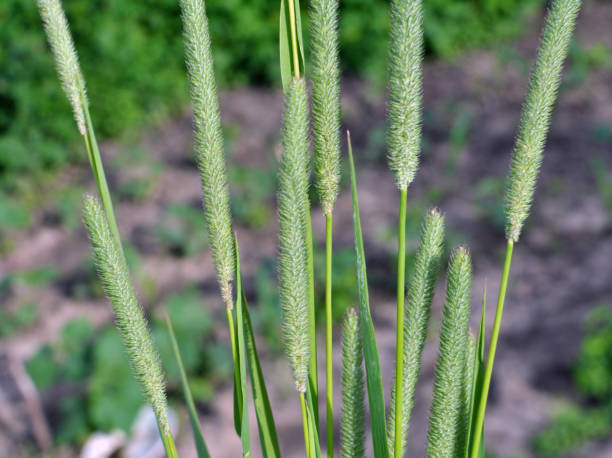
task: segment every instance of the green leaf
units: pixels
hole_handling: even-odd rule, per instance
[[[240,396],[242,399],[241,432],[241,439],[243,458],[251,458],[248,410],[248,399],[246,373],[246,353],[245,332],[243,309],[243,295],[239,253],[237,240],[235,239],[236,278],[236,318],[238,351],[240,372]]]
[[[242,412],[243,408],[242,397],[239,392],[241,376],[239,358],[239,354],[237,344],[236,329],[234,323],[234,311],[228,309],[227,312],[228,324],[233,360],[234,373],[233,380],[233,403],[234,427],[237,434],[240,438],[241,430]]]
[[[485,363],[484,355],[485,339],[486,298],[486,285],[483,294],[483,300],[481,317],[478,336],[474,371],[473,372],[473,383],[472,404],[469,416],[468,444],[467,457],[472,456],[472,452],[474,448],[474,434],[476,419],[482,392],[484,379]],[[480,442],[478,446],[478,454],[479,458],[484,458],[485,454],[484,439],[484,423]]]
[[[366,267],[362,233],[360,220],[355,171],[350,135],[347,131],[348,150],[349,154],[353,209],[354,231],[356,259],[356,268],[359,287],[359,310],[362,333],[366,377],[374,453],[375,458],[389,458],[386,439],[385,408],[380,362],[375,333],[370,312]]]
[[[309,443],[310,441],[309,449],[314,450],[314,454],[315,458],[321,458],[322,456],[320,446],[319,435],[319,431],[318,427],[314,413],[313,405],[307,401],[308,430],[309,434]]]
[[[265,457],[280,457],[280,452],[275,424],[257,351],[248,305],[243,291],[242,290],[244,323],[246,334],[246,345],[247,355],[251,380],[251,384],[260,439],[263,455]]]
[[[282,84],[285,91],[292,76],[298,74],[303,74],[304,68],[304,56],[302,34],[301,18],[299,0],[285,0],[281,0],[280,7],[279,45],[280,55],[280,64]],[[289,14],[289,8],[286,4],[290,1],[293,1],[295,14],[295,21],[297,32],[296,34],[298,42],[299,56],[298,69],[294,68],[292,53],[291,22]]]
[[[167,326],[171,341],[176,363],[178,367],[180,376],[181,384],[188,411],[198,457],[199,458],[209,458],[209,454],[206,446],[192,396],[189,388],[189,384],[187,378],[173,328],[169,315],[166,315]]]

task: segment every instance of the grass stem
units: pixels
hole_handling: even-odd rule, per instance
[[[297,36],[296,21],[296,13],[295,9],[294,0],[288,0],[289,8],[290,26],[291,30],[292,46],[292,53],[294,68],[294,77],[298,78],[300,76],[299,65],[298,42]]]
[[[307,458],[311,458],[310,443],[310,438],[308,426],[308,422],[306,406],[305,395],[304,393],[300,392],[300,403],[301,407],[302,417],[304,436],[306,455]]]
[[[395,377],[398,388],[401,384],[403,370],[404,318],[405,312],[404,308],[405,294],[405,258],[406,250],[405,246],[406,238],[406,218],[407,196],[407,189],[405,188],[400,190],[400,207],[398,225],[397,295],[397,305],[396,356],[396,372]],[[395,400],[395,428],[394,457],[401,457],[402,401],[402,389],[397,389]]]
[[[505,258],[494,321],[489,347],[486,364],[483,385],[478,406],[476,421],[474,428],[474,439],[473,444],[479,444],[483,433],[483,427],[486,407],[496,352],[506,294],[512,258],[514,242],[510,239],[507,242]],[[479,447],[476,445],[472,448],[471,458],[477,458],[479,455]]]
[[[333,218],[331,212],[326,215],[326,236],[325,259],[326,264],[325,271],[325,289],[326,341],[326,393],[327,415],[327,453],[328,457],[334,457],[334,424],[333,401],[333,344],[332,299],[332,246]]]

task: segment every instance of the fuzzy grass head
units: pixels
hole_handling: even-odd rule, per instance
[[[532,73],[525,102],[522,113],[518,133],[512,158],[505,199],[506,223],[506,237],[513,242],[518,241],[524,222],[529,215],[547,134],[549,129],[551,112],[558,93],[561,73],[580,6],[582,0],[554,0],[548,15],[543,33],[537,58]]]
[[[440,339],[440,349],[436,369],[433,398],[429,426],[427,452],[427,456],[460,456],[457,452],[460,442],[459,435],[461,431],[461,413],[463,409],[463,392],[470,312],[471,282],[471,263],[469,251],[464,247],[459,247],[453,251],[449,263],[446,299]]]
[[[205,5],[203,0],[180,0],[182,14],[186,60],[194,112],[196,157],[200,172],[204,196],[205,214],[212,253],[222,297],[228,309],[232,309],[232,282],[235,276],[234,239],[232,228],[229,194],[221,125],[214,73],[213,62]]]
[[[315,185],[320,196],[323,214],[331,214],[337,196],[340,177],[340,104],[339,98],[340,74],[338,56],[338,0],[314,0],[311,4],[310,16],[312,70],[312,94],[314,157],[316,178]]]
[[[389,124],[388,128],[389,160],[390,167],[395,175],[396,183],[399,189],[406,189],[414,179],[418,166],[421,137],[421,92],[423,44],[423,13],[422,0],[392,0],[391,5],[391,20],[389,70]]]
[[[84,81],[81,72],[77,55],[66,18],[60,0],[36,0],[47,38],[53,54],[58,74],[64,91],[72,107],[74,117],[81,135],[85,135],[86,131],[84,108],[87,104]]]
[[[147,400],[151,404],[163,435],[170,436],[170,429],[167,416],[167,408],[165,392],[165,382],[160,359],[130,279],[127,264],[120,248],[110,229],[104,212],[98,200],[90,195],[85,195],[83,203],[83,216],[93,248],[96,267],[106,294],[112,303],[116,324],[125,346],[134,376],[139,382]]]
[[[306,84],[303,78],[293,78],[290,83],[286,93],[283,129],[283,149],[279,172],[279,192],[278,197],[280,228],[280,252],[279,256],[280,278],[280,296],[283,315],[283,331],[286,350],[292,369],[297,389],[305,393],[311,354],[308,282],[306,232],[306,211],[308,204],[309,155],[308,128],[308,106]]]
[[[414,269],[410,277],[404,327],[403,377],[400,383],[402,392],[402,402],[401,449],[405,448],[411,413],[414,402],[414,395],[421,364],[421,356],[426,338],[430,314],[430,307],[437,275],[439,261],[443,250],[444,234],[444,217],[438,209],[430,209],[425,216],[421,231],[420,239],[415,261]],[[393,446],[395,439],[395,407],[396,385],[391,394],[387,436],[390,453],[393,453]]]

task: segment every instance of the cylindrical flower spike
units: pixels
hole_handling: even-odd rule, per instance
[[[343,362],[342,383],[342,396],[343,400],[342,409],[341,435],[342,453],[342,458],[359,458],[364,456],[364,390],[362,362],[363,358],[359,321],[359,317],[355,309],[349,308],[344,323],[342,350]]]
[[[232,282],[235,276],[234,239],[231,220],[230,203],[221,126],[207,17],[203,0],[180,0],[182,12],[186,60],[194,112],[195,130],[196,156],[200,172],[205,204],[205,213],[212,254],[223,299],[228,309],[232,309]]]
[[[310,11],[312,46],[312,96],[314,152],[316,179],[315,184],[321,200],[323,214],[331,214],[338,192],[338,186],[340,179],[340,111],[339,88],[338,35],[338,0],[314,0]]]
[[[125,345],[134,376],[139,382],[147,400],[151,405],[155,413],[162,436],[170,436],[170,428],[168,420],[164,377],[160,360],[146,321],[132,285],[124,256],[115,238],[111,232],[104,212],[98,200],[90,195],[86,195],[83,204],[84,219],[93,248],[96,267],[105,291],[112,304],[117,327]]]
[[[550,116],[557,94],[560,82],[560,76],[580,6],[582,0],[554,0],[546,21],[536,62],[532,73],[522,114],[517,138],[512,158],[505,199],[506,221],[506,237],[513,242],[518,241],[524,222],[529,214],[550,121]]]
[[[438,268],[439,260],[443,250],[444,234],[444,216],[436,209],[430,209],[425,217],[423,224],[413,272],[410,278],[408,290],[408,301],[404,326],[403,376],[401,381],[402,393],[402,408],[401,449],[404,450],[410,421],[410,417],[414,402],[414,395],[421,364],[421,357],[426,337],[430,314],[430,309]],[[388,432],[387,437],[390,451],[393,453],[395,438],[395,396],[396,384],[394,384],[391,396],[388,424]]]
[[[392,0],[391,5],[391,14],[389,86],[389,125],[388,130],[389,162],[399,189],[406,189],[414,179],[418,165],[421,135],[422,62],[423,50],[423,15],[422,0]]]
[[[308,370],[311,354],[307,259],[305,215],[308,203],[309,148],[308,135],[308,108],[306,84],[303,78],[293,78],[286,92],[285,109],[283,128],[283,149],[279,172],[279,192],[278,197],[280,228],[280,297],[283,314],[283,330],[286,349],[297,388],[301,392],[306,392]]]
[[[52,51],[62,87],[71,105],[80,134],[85,135],[86,131],[84,107],[87,103],[84,80],[81,73],[78,59],[65,14],[62,8],[60,0],[36,0],[50,47]]]
[[[465,247],[458,247],[453,253],[449,262],[449,270],[447,284],[447,292],[440,341],[440,349],[436,369],[434,391],[428,435],[427,456],[438,457],[448,457],[455,456],[459,441],[458,436],[460,427],[463,398],[464,372],[468,340],[468,330],[470,315],[471,275],[471,264],[469,252]]]

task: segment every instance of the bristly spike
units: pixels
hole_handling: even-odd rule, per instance
[[[83,213],[85,222],[93,248],[96,268],[106,294],[112,303],[116,324],[125,346],[134,376],[139,382],[147,400],[151,405],[155,413],[161,433],[165,436],[170,436],[170,428],[168,420],[164,377],[160,360],[146,321],[132,285],[124,256],[115,238],[111,232],[104,212],[98,200],[90,195],[85,195],[83,203]]]
[[[314,157],[316,177],[315,183],[321,202],[323,214],[331,214],[337,196],[340,177],[340,119],[339,78],[340,74],[338,58],[338,0],[313,0],[310,12],[310,26],[312,41],[312,97],[314,148]]]
[[[363,356],[358,314],[355,309],[351,308],[347,310],[344,323],[342,351],[343,358],[342,389],[342,396],[343,400],[342,409],[341,434],[342,458],[360,458],[364,456],[364,393],[363,370],[362,366]]]
[[[421,136],[422,63],[423,49],[423,11],[422,0],[392,0],[391,9],[389,99],[389,124],[388,128],[389,164],[394,173],[397,186],[401,189],[406,189],[414,179],[418,165]]]
[[[308,106],[306,84],[303,78],[295,78],[290,81],[286,94],[283,128],[283,149],[279,172],[279,192],[278,197],[280,228],[280,296],[283,315],[283,329],[285,346],[298,391],[305,392],[311,354],[307,259],[305,215],[308,203],[309,152],[308,129]]]
[[[212,253],[222,297],[228,309],[232,309],[232,282],[235,276],[234,242],[231,218],[229,194],[221,125],[214,73],[208,22],[203,0],[180,0],[183,21],[186,62],[190,84],[194,112],[195,130],[196,156],[200,172],[205,204],[205,214]]]
[[[580,8],[581,0],[553,0],[542,36],[539,51],[532,73],[521,117],[518,134],[515,145],[507,184],[505,200],[506,222],[506,237],[513,242],[518,241],[523,225],[530,211],[547,134],[549,129],[551,112],[557,96],[563,64],[566,57],[576,18]]]
[[[463,407],[463,398],[464,372],[468,340],[468,330],[470,315],[471,277],[471,264],[469,252],[465,247],[459,247],[451,254],[447,284],[447,292],[440,341],[440,348],[434,384],[434,393],[431,410],[428,435],[427,456],[444,457],[455,456],[459,441],[461,414]]]
[[[421,364],[421,357],[426,337],[429,320],[431,303],[438,270],[439,261],[443,250],[444,234],[444,216],[436,209],[430,209],[426,215],[423,224],[413,272],[410,278],[404,325],[403,375],[401,385],[403,391],[402,398],[402,426],[401,449],[405,449],[407,433],[409,427],[410,417],[414,402],[414,395]],[[395,395],[396,383],[392,389],[388,423],[387,439],[391,453],[393,454],[395,438]]]
[[[53,54],[57,71],[64,91],[71,105],[78,128],[81,135],[86,135],[86,129],[84,108],[87,104],[84,80],[82,76],[76,51],[69,29],[68,23],[60,0],[36,0],[47,38]]]

